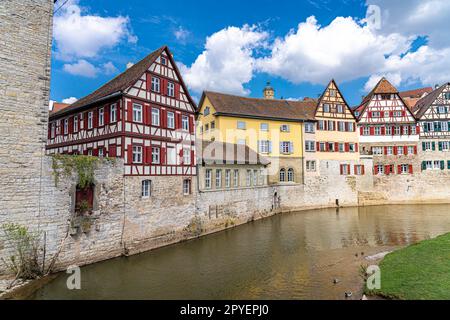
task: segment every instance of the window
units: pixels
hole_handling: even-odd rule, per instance
[[[98,150],[98,157],[104,157],[104,148],[102,147],[101,146]]]
[[[325,113],[329,113],[330,111],[330,105],[328,104],[324,104],[323,107],[323,112]]]
[[[383,155],[383,148],[381,147],[372,147],[372,151],[373,155]]]
[[[397,117],[402,117],[402,111],[394,111],[393,114],[393,116],[399,118]]]
[[[438,106],[437,109],[437,113],[440,114],[446,114],[447,112],[447,108],[444,106]]]
[[[399,126],[395,126],[394,129],[394,135],[401,135],[401,127]]]
[[[404,126],[402,127],[403,129],[403,135],[409,135],[409,126]]]
[[[408,174],[409,172],[409,165],[403,164],[401,166],[401,174]]]
[[[217,189],[220,189],[222,186],[222,170],[217,169],[216,172],[216,178],[215,183],[216,181],[215,185]]]
[[[205,132],[209,131],[209,124],[206,124],[205,127]]]
[[[113,123],[117,121],[117,106],[118,105],[114,104],[110,106],[110,123]]]
[[[391,94],[381,94],[381,100],[391,100]]]
[[[331,120],[329,120],[328,123],[328,131],[334,131],[335,129],[335,122]]]
[[[260,185],[264,185],[265,183],[265,171],[262,169],[260,169],[259,174],[259,183]]]
[[[212,121],[210,125],[211,126],[211,130],[215,129],[215,121]]]
[[[356,152],[356,145],[353,143],[349,143],[349,152],[353,153]]]
[[[306,161],[306,170],[309,172],[315,172],[316,170],[316,161]]]
[[[397,154],[400,155],[404,155],[404,148],[400,146],[398,147],[397,148]]]
[[[246,129],[246,123],[242,121],[238,121],[237,124],[237,129],[244,130]]]
[[[173,129],[175,128],[175,116],[173,112],[167,112],[167,127]]]
[[[424,132],[430,132],[434,131],[434,128],[433,123],[427,122],[426,122],[423,124]]]
[[[261,123],[260,128],[261,131],[265,131],[265,132],[269,131],[269,125],[266,123]]]
[[[74,116],[73,128],[73,132],[76,132],[74,133],[78,132],[78,116]]]
[[[325,122],[323,120],[319,120],[318,125],[318,129],[322,131],[325,130],[325,124],[324,126]]]
[[[315,127],[313,123],[305,123],[305,132],[308,133],[314,133],[315,131]]]
[[[423,151],[431,151],[432,149],[432,142],[423,142]]]
[[[52,123],[51,126],[51,138],[54,138],[55,136],[56,128],[55,123]]]
[[[252,174],[252,170],[247,170],[246,183],[248,188],[249,187],[251,186],[251,182],[252,180],[251,178]]]
[[[335,143],[331,142],[327,142],[327,148],[329,152],[335,152],[338,150],[335,150]]]
[[[152,163],[155,164],[159,164],[160,162],[160,148],[158,147],[152,147]]]
[[[191,150],[188,148],[184,148],[183,151],[183,164],[186,165],[190,165],[191,163]]]
[[[342,131],[341,132],[345,131],[345,122],[343,122],[339,121],[338,124],[338,131]]]
[[[345,175],[350,175],[350,165],[348,164],[342,164],[341,167],[341,174],[347,176]]]
[[[152,77],[151,88],[151,90],[154,92],[158,92],[159,94],[160,90],[160,79],[156,77]]]
[[[87,123],[88,129],[92,129],[93,127],[93,112],[89,112],[88,115],[88,120],[87,118],[88,124]]]
[[[348,122],[348,131],[351,132],[355,131],[354,128],[354,123],[352,122]]]
[[[441,131],[445,132],[449,131],[448,122],[441,122]]]
[[[182,116],[182,130],[187,131],[189,131],[189,117],[187,116]],[[214,123],[214,127],[215,125],[214,121],[212,124],[211,122],[211,129],[214,129],[213,126]]]
[[[320,142],[319,145],[319,151],[321,152],[325,152],[326,150],[326,144],[324,142]]]
[[[88,149],[87,154],[88,156],[92,156],[93,154],[93,150],[92,149]]]
[[[69,128],[68,130],[69,125],[69,121],[70,120],[66,119],[64,121],[64,134],[68,134],[69,132]]]
[[[142,146],[133,146],[132,149],[132,163],[138,163],[138,164],[142,163]]]
[[[155,126],[159,126],[160,124],[160,112],[158,108],[152,108],[152,125]]]
[[[191,193],[191,180],[189,179],[184,179],[183,182],[183,194],[186,195],[190,195]]]
[[[450,92],[445,92],[443,95],[445,100],[450,100]]]
[[[375,174],[382,175],[384,174],[384,165],[381,165],[381,164],[375,167]]]
[[[294,169],[290,168],[288,170],[288,182],[294,182]]]
[[[337,151],[341,152],[345,152],[345,144],[343,143],[339,143],[339,150]]]
[[[387,126],[386,129],[386,134],[387,136],[391,136],[392,134],[392,127],[391,126]]]
[[[290,147],[291,147],[291,143],[289,142],[281,142],[280,145],[280,153],[285,154],[289,154],[291,150]]]
[[[205,172],[205,188],[207,189],[211,189],[211,185],[212,171],[211,169],[207,169]]]
[[[280,182],[285,182],[286,180],[286,171],[283,167],[281,170],[280,168],[279,178]]]
[[[161,57],[161,64],[163,65],[167,65],[167,61],[166,57]]]
[[[141,194],[142,198],[149,198],[151,195],[151,180],[143,180],[142,183],[142,192]]]
[[[280,129],[282,133],[283,132],[289,132],[290,130],[289,125],[281,125]]]
[[[314,152],[315,150],[315,142],[313,141],[305,141],[305,151],[308,152]]]
[[[408,146],[408,155],[412,155],[415,154],[415,147],[413,146]]]
[[[364,127],[363,128],[363,135],[367,136],[370,135],[370,128],[366,126]]]
[[[171,82],[168,82],[167,89],[167,95],[171,97],[174,97],[175,95],[175,84]]]
[[[210,113],[210,107],[205,107],[204,112],[204,116],[208,116]]]
[[[252,178],[253,182],[253,185],[256,186],[257,186],[258,182],[258,170],[253,170]]]
[[[262,140],[264,141],[259,141],[259,153],[263,153],[267,154],[270,153],[270,141],[266,140]]]
[[[438,170],[442,169],[441,168],[441,161],[437,160],[433,161],[433,169]]]
[[[225,186],[226,188],[230,188],[231,186],[231,170],[229,169],[228,168],[225,172]]]
[[[387,155],[393,155],[393,147],[392,146],[388,146],[386,149],[387,153]]]
[[[174,147],[167,147],[167,164],[170,165],[175,165],[177,164],[176,151]]]
[[[237,169],[234,170],[233,181],[233,186],[235,187],[239,187],[239,170]]]
[[[375,112],[372,112],[372,118],[380,118],[381,117],[381,113],[377,111],[373,111]]]
[[[337,107],[337,112],[340,113],[344,113],[343,105],[338,104],[336,107]]]
[[[330,97],[336,97],[336,90],[334,89],[329,89],[329,93]]]
[[[133,104],[133,122],[142,123],[142,105],[137,104]]]

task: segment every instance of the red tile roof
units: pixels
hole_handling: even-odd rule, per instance
[[[69,105],[70,107],[70,104],[54,102],[53,105],[53,107],[51,111],[49,112],[52,114],[56,113],[68,107]]]

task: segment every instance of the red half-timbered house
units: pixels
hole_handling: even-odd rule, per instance
[[[60,111],[51,113],[49,121],[47,152],[51,154],[78,154],[102,157],[123,158],[125,163],[125,176],[196,176],[195,135],[195,119],[194,114],[196,106],[189,93],[168,47],[164,46],[149,55],[92,93]]]
[[[411,174],[419,170],[415,162],[417,157],[419,136],[420,129],[411,110],[408,107],[399,94],[398,90],[386,79],[382,78],[375,87],[363,100],[362,104],[354,111],[358,119],[358,125],[360,132],[360,136],[361,152],[373,154],[374,158],[374,173],[379,175],[402,174]]]

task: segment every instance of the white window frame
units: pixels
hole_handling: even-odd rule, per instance
[[[279,172],[279,181],[281,182],[285,182],[286,180],[286,170],[285,168],[281,168]]]
[[[189,131],[189,117],[185,115],[182,115],[182,130],[185,131]],[[215,126],[215,122],[213,122],[211,124],[211,129],[213,129],[212,124],[214,123],[214,128]]]
[[[152,181],[150,180],[143,180],[141,184],[141,197],[145,199],[149,198],[151,197]]]
[[[174,147],[167,147],[166,150],[166,155],[167,165],[177,165],[177,161],[176,148]]]
[[[160,164],[160,148],[158,147],[152,147],[152,164]]]
[[[183,182],[183,195],[186,196],[191,194],[191,180],[189,179],[184,179]]]
[[[216,189],[221,189],[222,187],[222,170],[220,169],[216,169],[215,180],[215,185]]]
[[[156,77],[152,77],[151,84],[151,91],[158,93],[160,93],[160,78]]]
[[[157,108],[152,108],[151,114],[152,116],[152,126],[160,126],[160,110]]]
[[[231,186],[231,171],[230,169],[226,169],[225,172],[225,186],[226,188],[230,188]]]
[[[377,146],[376,147],[372,147],[372,154],[375,155],[383,155],[383,147]]]
[[[205,172],[205,189],[211,189],[212,185],[212,169],[206,169]]]
[[[184,148],[183,151],[183,164],[186,165],[191,165],[191,150],[188,148]]]
[[[112,104],[110,107],[110,123],[114,123],[117,122],[117,104]]]
[[[315,133],[315,125],[312,123],[305,123],[305,132],[308,133]]]
[[[76,133],[79,131],[78,124],[78,115],[75,115],[73,119],[73,132]]]
[[[246,173],[247,171],[246,182],[246,186],[249,187],[251,186],[252,178],[251,180],[252,170],[247,170]]]
[[[295,172],[293,168],[289,168],[287,171],[287,178],[288,182],[295,182]]]
[[[239,186],[239,169],[235,169],[234,171],[233,178],[233,186],[236,188],[240,187]]]
[[[290,132],[290,126],[288,124],[284,124],[280,126],[280,131],[283,132]]]
[[[133,145],[132,148],[132,163],[141,164],[143,163],[143,147],[141,146]]]
[[[170,112],[167,112],[167,127],[171,129],[174,129],[175,127],[175,114],[176,113],[168,111]]]
[[[246,122],[242,121],[237,121],[237,129],[240,130],[246,130]]]
[[[267,123],[261,123],[260,126],[260,130],[264,132],[268,132],[269,130],[269,124]]]
[[[259,143],[259,153],[268,154],[269,154],[270,150],[270,141],[268,140],[260,140]]]
[[[167,85],[167,95],[170,97],[175,97],[175,84],[172,82],[168,82]]]
[[[68,130],[69,126],[69,119],[67,118],[65,119],[64,120],[64,133],[62,134],[66,134],[65,135],[69,133],[69,128]]]
[[[87,120],[88,124],[87,122],[88,128],[86,129],[93,129],[93,111],[89,111],[91,112],[88,112],[88,118]]]
[[[104,121],[104,108],[100,108],[99,111],[98,123],[99,127],[100,127],[104,126],[105,122]]]
[[[136,123],[142,123],[143,121],[143,107],[141,104],[133,103],[132,108],[132,121]]]

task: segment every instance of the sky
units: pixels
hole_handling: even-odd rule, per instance
[[[72,103],[93,91],[126,69],[128,63],[135,63],[163,45],[168,45],[173,54],[192,96],[197,102],[204,89],[252,97],[262,97],[262,90],[269,80],[275,89],[277,98],[298,100],[307,97],[317,98],[332,78],[336,81],[350,106],[357,106],[365,94],[384,76],[401,91],[450,82],[450,38],[447,33],[450,4],[449,0],[281,0],[261,0],[255,1],[233,0],[221,1],[191,0],[152,1],[144,0],[59,0],[55,5],[53,33],[51,98],[55,101]]]

